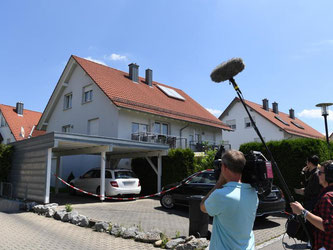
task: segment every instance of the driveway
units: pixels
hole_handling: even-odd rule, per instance
[[[188,235],[189,226],[188,211],[187,207],[179,207],[175,209],[167,210],[161,207],[158,199],[147,199],[132,201],[116,201],[108,200],[101,202],[96,198],[84,196],[70,196],[67,194],[60,194],[56,197],[51,197],[51,202],[57,202],[62,208],[67,203],[72,204],[73,208],[81,214],[97,220],[106,221],[126,226],[139,225],[142,229],[146,231],[157,228],[166,234],[172,237],[179,233],[182,235]],[[285,232],[285,226],[286,218],[281,214],[277,214],[274,216],[270,216],[266,219],[262,220],[258,219],[255,222],[254,231],[257,246],[281,235]],[[210,231],[212,227],[210,223],[209,227]]]

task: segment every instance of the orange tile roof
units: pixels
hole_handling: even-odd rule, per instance
[[[23,116],[18,115],[16,112],[16,107],[0,104],[0,109],[4,118],[5,118],[6,122],[8,125],[16,141],[19,141],[28,138],[28,137],[31,132],[33,128],[33,126],[36,126],[42,114],[42,113],[25,109],[23,111]],[[21,132],[21,127],[25,128],[24,129],[24,137],[22,137]]]
[[[278,114],[274,113],[272,109],[269,109],[269,111],[264,110],[261,105],[258,104],[247,100],[243,100],[247,106],[255,111],[275,125],[280,128],[286,132],[290,134],[299,136],[304,137],[323,139],[324,139],[324,135],[319,132],[299,119],[295,117],[295,119],[290,118],[288,114],[279,111],[279,113]],[[275,116],[277,116],[281,118],[286,124],[282,123],[282,122],[275,118]],[[240,102],[239,98],[236,97],[232,102],[232,103],[236,101]],[[295,123],[303,127],[304,129],[300,128],[293,124],[294,123]],[[229,105],[228,109],[231,106]]]
[[[111,68],[76,56],[72,56],[76,61],[114,104],[119,107],[140,111],[176,119],[210,126],[227,130],[231,129],[223,123],[184,92],[182,90],[175,88],[153,81],[152,85],[153,87],[147,85],[144,78],[139,77],[139,83],[135,83],[129,79],[128,73]],[[174,90],[185,98],[185,101],[169,97],[160,90],[156,85],[164,86]]]

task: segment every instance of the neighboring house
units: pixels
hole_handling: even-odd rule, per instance
[[[46,133],[55,131],[76,134],[89,135],[131,140],[147,143],[158,143],[167,145],[171,148],[184,147],[189,147],[195,151],[202,151],[204,145],[208,144],[214,146],[220,145],[222,141],[222,130],[231,130],[228,126],[224,124],[189,96],[181,90],[152,80],[152,70],[147,69],[145,78],[139,77],[139,66],[135,64],[129,64],[129,74],[76,56],[71,56],[61,76],[37,126],[40,131],[45,129]],[[73,169],[78,168],[82,171],[84,164],[94,167],[99,163],[88,162],[81,157],[72,157],[70,161]],[[121,167],[129,167],[129,162],[121,161]],[[64,158],[62,164],[70,165]],[[98,162],[101,159],[97,157]],[[74,173],[76,177],[78,173]]]
[[[331,133],[331,135],[329,137],[329,141],[332,142],[333,138],[333,133]]]
[[[34,111],[24,109],[24,104],[20,102],[16,103],[16,107],[0,104],[0,143],[5,144],[29,138],[38,135],[46,133],[42,131],[36,131],[35,128],[42,114],[42,113]]]
[[[272,109],[269,108],[269,103],[267,99],[264,99],[262,105],[261,105],[245,100],[244,101],[260,132],[265,141],[289,139],[302,137],[323,139],[323,135],[299,119],[295,117],[294,110],[290,109],[288,114],[278,111],[278,103],[274,102],[272,105]],[[223,122],[229,125],[229,126],[233,131],[223,133],[223,137],[224,143],[231,145],[231,148],[238,149],[241,144],[249,142],[260,142],[260,138],[256,133],[244,108],[239,98],[235,98],[224,111],[219,118]]]

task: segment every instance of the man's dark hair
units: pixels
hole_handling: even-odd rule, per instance
[[[328,160],[320,164],[323,168],[324,167],[325,176],[325,180],[329,183],[333,183],[333,162],[332,160]]]
[[[309,162],[316,166],[318,165],[319,161],[319,157],[316,155],[314,155],[307,158],[308,163]]]
[[[230,150],[223,154],[222,159],[222,163],[230,170],[235,173],[242,173],[244,167],[246,163],[246,160],[243,153],[239,151],[234,150]]]

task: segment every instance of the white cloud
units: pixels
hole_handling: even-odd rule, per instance
[[[93,62],[107,66],[108,65],[104,62],[100,60],[91,58],[92,57],[86,57],[85,59],[89,60]]]
[[[112,54],[107,56],[106,54],[104,57],[105,59],[113,61],[126,61],[127,59],[127,57],[126,56],[113,53]]]
[[[220,110],[207,108],[205,109],[207,110],[215,116],[218,117],[222,114],[222,111]]]
[[[319,119],[317,118],[323,119],[320,109],[312,109],[308,110],[306,109],[297,114],[300,117],[306,118]],[[328,120],[332,120],[333,122],[333,111],[329,110],[329,115],[327,117]]]

